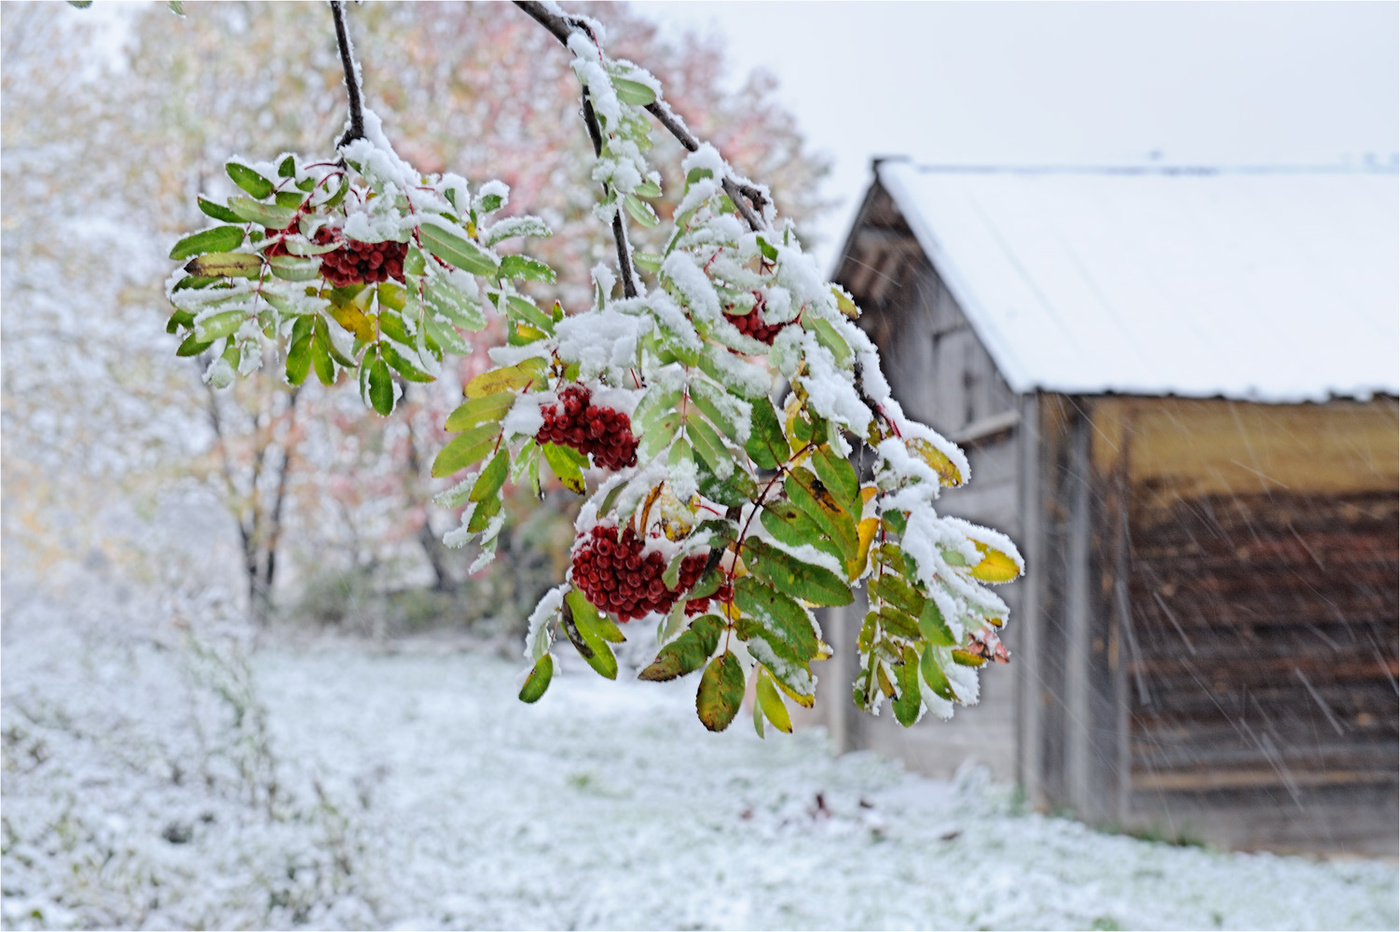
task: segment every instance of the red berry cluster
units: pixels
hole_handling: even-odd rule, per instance
[[[630,417],[613,409],[591,405],[591,392],[586,387],[574,385],[563,390],[559,404],[542,408],[544,423],[536,435],[536,441],[567,445],[585,455],[592,454],[597,465],[614,470],[636,465],[638,442],[631,432]]]
[[[694,586],[705,566],[706,556],[702,554],[686,558],[682,561],[677,590],[668,589],[662,579],[667,563],[656,550],[643,557],[644,540],[629,526],[625,528],[619,541],[615,525],[597,525],[573,554],[571,572],[573,582],[593,605],[606,612],[614,614],[622,622],[640,618],[652,611],[663,613],[669,611],[681,594]]]
[[[762,306],[761,303],[742,316],[730,316],[729,321],[743,333],[767,345],[772,345],[779,332],[791,322],[786,322],[774,325],[766,324],[761,316]]]
[[[404,282],[403,263],[407,250],[407,244],[391,241],[368,243],[345,238],[323,226],[315,233],[314,242],[319,245],[340,244],[339,248],[322,256],[321,274],[331,286],[340,287],[362,283],[371,284],[392,279]]]
[[[684,612],[686,616],[693,616],[701,614],[709,610],[712,599],[723,604],[732,602],[733,596],[733,589],[731,584],[726,582],[711,596],[688,601],[685,606]]]

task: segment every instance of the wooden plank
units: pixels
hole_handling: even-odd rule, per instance
[[[1018,506],[1022,516],[1020,545],[1027,567],[1022,592],[1021,614],[1014,621],[1020,631],[1020,649],[1015,660],[1018,667],[1016,703],[1017,729],[1017,776],[1028,803],[1038,810],[1046,808],[1047,802],[1042,779],[1044,764],[1043,711],[1047,695],[1043,679],[1042,595],[1047,572],[1043,562],[1043,538],[1044,487],[1041,481],[1041,401],[1036,393],[1021,398],[1017,440],[1020,476]]]
[[[1091,425],[1088,416],[1080,416],[1071,425],[1068,454],[1067,576],[1065,598],[1065,675],[1064,690],[1066,739],[1065,778],[1069,802],[1081,814],[1086,813],[1094,803],[1091,784],[1090,729],[1090,613],[1092,609],[1089,577],[1092,467],[1090,459]]]
[[[1259,769],[1244,771],[1197,770],[1178,773],[1141,773],[1134,776],[1134,788],[1146,792],[1170,792],[1274,787],[1280,781],[1277,772],[1271,769]],[[1370,784],[1396,784],[1398,776],[1394,773],[1379,774],[1369,771],[1330,771],[1321,773],[1294,772],[1292,782],[1299,787],[1332,786]]]

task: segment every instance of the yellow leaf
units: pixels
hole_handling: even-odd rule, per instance
[[[784,694],[803,707],[809,709],[814,707],[815,699],[815,694],[801,694],[795,691],[775,675],[772,680]]]
[[[978,551],[983,555],[983,559],[971,569],[973,577],[983,582],[996,583],[1008,582],[1017,578],[1021,573],[1021,568],[1010,556],[979,541],[973,541]]]
[[[329,304],[329,313],[338,324],[362,343],[370,343],[376,341],[375,322],[355,304],[339,304],[333,301]]]
[[[524,361],[514,366],[499,368],[480,374],[471,380],[464,389],[464,394],[469,400],[500,392],[520,390],[542,382],[547,366],[545,359],[536,357]]]
[[[924,461],[938,476],[943,485],[950,487],[962,486],[966,480],[952,460],[932,443],[924,438],[912,437],[905,440],[905,446],[911,453]]]
[[[880,522],[879,518],[875,517],[862,519],[858,524],[858,555],[856,560],[847,562],[848,578],[853,580],[860,576],[867,564],[869,551]]]
[[[860,312],[851,295],[839,286],[833,285],[831,289],[833,294],[836,298],[837,306],[841,313],[848,318],[853,319],[857,318]]]

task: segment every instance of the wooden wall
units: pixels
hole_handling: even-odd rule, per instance
[[[1095,467],[1104,489],[1127,483],[1128,658],[1126,664],[1126,768],[1131,782],[1119,816],[1125,822],[1242,847],[1358,850],[1395,855],[1400,698],[1397,694],[1397,619],[1400,615],[1400,446],[1394,400],[1279,406],[1215,400],[1141,399],[1097,401],[1094,420],[1103,433],[1095,449]]]

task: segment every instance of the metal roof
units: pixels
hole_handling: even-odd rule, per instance
[[[1400,184],[1395,171],[1330,168],[992,168],[920,167],[904,162],[878,162],[876,175],[1014,390],[1225,397],[1281,402],[1400,393]]]

